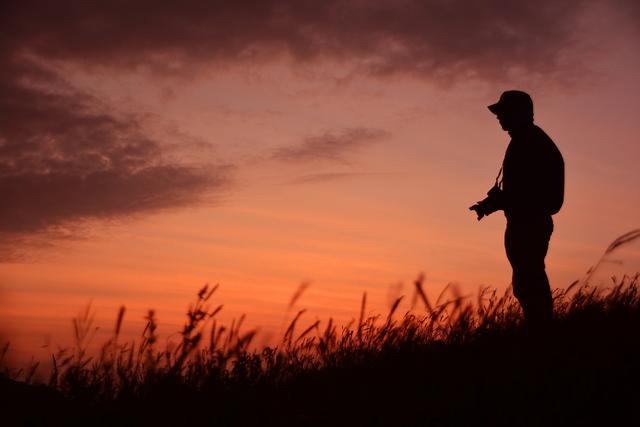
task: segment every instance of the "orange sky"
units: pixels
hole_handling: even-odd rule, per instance
[[[444,54],[433,47],[432,53],[442,63],[429,71],[403,70],[405,59],[386,64],[392,71],[380,73],[361,68],[370,61],[394,56],[394,48],[371,55],[363,54],[348,33],[317,22],[318,40],[342,39],[345,51],[336,53],[336,47],[310,56],[310,60],[293,41],[289,54],[258,56],[249,62],[216,51],[222,58],[207,59],[207,50],[175,55],[181,68],[173,73],[155,71],[157,57],[149,56],[150,67],[145,67],[144,54],[171,56],[181,45],[165,46],[158,41],[157,53],[141,50],[143,58],[127,64],[127,55],[136,55],[136,47],[116,47],[104,57],[54,36],[50,55],[38,48],[43,43],[23,26],[23,40],[16,36],[15,43],[33,54],[38,67],[49,69],[73,89],[56,87],[71,107],[90,103],[93,109],[116,118],[90,138],[111,138],[89,149],[80,144],[57,154],[44,149],[60,142],[56,138],[83,138],[97,120],[74,117],[84,134],[49,130],[35,122],[28,140],[24,130],[0,135],[2,190],[24,196],[30,187],[18,187],[8,178],[22,177],[8,150],[14,137],[22,144],[45,136],[55,142],[38,145],[40,163],[50,164],[38,173],[38,180],[55,171],[55,161],[70,160],[64,167],[91,166],[104,159],[118,166],[120,144],[109,141],[135,137],[156,163],[198,168],[208,179],[204,184],[189,176],[190,168],[169,173],[168,181],[144,182],[144,191],[131,193],[126,199],[108,192],[108,187],[80,190],[63,186],[54,200],[43,189],[36,199],[48,201],[33,214],[37,222],[12,220],[14,213],[6,207],[0,236],[5,236],[0,259],[0,325],[5,339],[10,339],[14,358],[42,357],[57,345],[68,345],[71,335],[70,319],[91,300],[101,327],[98,341],[110,332],[119,304],[128,306],[125,331],[130,336],[140,333],[147,308],[156,309],[162,334],[177,332],[188,303],[204,283],[221,283],[214,300],[225,305],[220,317],[226,321],[248,313],[247,328],[260,327],[262,343],[280,333],[288,300],[303,280],[312,284],[296,305],[307,309],[305,322],[331,317],[346,321],[357,314],[362,293],[368,292],[370,312],[386,311],[391,298],[411,291],[411,281],[422,271],[426,274],[427,293],[434,299],[448,282],[457,282],[465,294],[473,294],[481,284],[504,290],[510,283],[510,270],[501,243],[505,220],[499,212],[479,223],[466,208],[482,197],[497,174],[508,139],[486,106],[512,87],[528,91],[534,99],[536,123],[547,131],[564,154],[567,183],[564,209],[554,217],[555,230],[546,262],[553,287],[563,287],[584,275],[614,238],[640,226],[640,90],[636,79],[640,69],[637,17],[605,9],[586,9],[573,23],[575,31],[552,22],[548,31],[570,31],[571,38],[542,39],[525,27],[512,46],[508,38],[484,47],[486,59],[476,58],[464,49]],[[623,265],[607,265],[600,278],[640,269],[638,246],[625,248]],[[109,172],[125,170],[129,180],[114,187],[125,195],[146,163],[125,164],[127,169],[105,166]],[[414,37],[438,47],[436,37],[447,33],[393,34],[408,51]],[[508,63],[522,48],[539,49],[539,42],[551,44],[530,65],[525,59]],[[509,75],[499,76],[505,64],[492,68],[495,55],[504,54]],[[178,172],[188,174],[172,193],[166,190]],[[1,106],[17,120],[19,101]],[[3,61],[19,56],[3,45]],[[11,17],[18,28],[23,15],[17,9]],[[64,210],[46,204],[66,199]],[[30,91],[44,83],[31,76]],[[68,153],[87,151],[86,161]],[[557,49],[565,55],[542,60]],[[78,20],[87,12],[79,7]],[[181,43],[199,43],[186,37]]]

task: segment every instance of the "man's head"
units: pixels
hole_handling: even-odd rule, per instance
[[[488,106],[489,110],[496,115],[503,130],[508,131],[512,131],[522,127],[525,127],[533,123],[533,103],[531,97],[525,92],[513,90],[503,92],[498,102]]]

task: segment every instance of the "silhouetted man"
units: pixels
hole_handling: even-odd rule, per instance
[[[478,220],[498,210],[503,210],[507,221],[504,241],[507,257],[513,269],[512,283],[514,294],[522,306],[526,320],[533,326],[543,325],[552,319],[553,313],[551,291],[544,262],[553,228],[552,215],[560,211],[564,196],[564,163],[561,153],[548,135],[533,122],[533,103],[528,93],[513,90],[504,92],[497,103],[489,106],[489,110],[496,115],[502,129],[509,133],[511,140],[506,151],[501,171],[502,179],[496,178],[496,183],[485,199],[469,208],[477,213]]]

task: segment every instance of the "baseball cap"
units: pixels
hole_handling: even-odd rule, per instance
[[[497,114],[507,111],[518,111],[528,113],[533,115],[533,103],[531,97],[525,92],[517,90],[510,90],[502,93],[497,103],[488,106],[488,108],[492,113]]]

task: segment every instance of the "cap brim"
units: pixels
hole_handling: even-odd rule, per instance
[[[502,110],[499,103],[497,103],[495,104],[489,105],[487,108],[494,114],[499,114]]]

